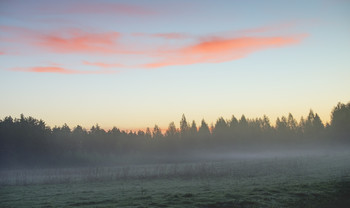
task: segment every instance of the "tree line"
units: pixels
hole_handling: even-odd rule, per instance
[[[350,144],[350,101],[348,104],[338,103],[332,110],[330,123],[324,124],[318,114],[310,110],[308,116],[297,121],[291,113],[276,119],[275,125],[272,125],[268,117],[249,119],[243,115],[239,118],[233,116],[229,119],[218,118],[215,124],[210,125],[203,119],[198,126],[195,121],[189,122],[183,114],[178,129],[174,122],[170,123],[164,134],[156,124],[153,129],[134,131],[124,131],[115,127],[107,131],[103,130],[98,124],[87,130],[78,125],[72,129],[67,124],[50,128],[44,121],[22,115],[18,118],[6,117],[0,121],[0,168],[21,167],[83,165],[95,163],[107,163],[113,161],[125,162],[142,159],[159,160],[172,158],[191,157],[205,153],[226,152],[253,151],[299,148],[328,147],[338,144],[345,146]]]

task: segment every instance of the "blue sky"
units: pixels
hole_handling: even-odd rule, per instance
[[[1,104],[0,117],[10,116],[17,117],[22,113],[45,120],[50,126],[66,123],[72,127],[79,124],[87,128],[97,123],[107,129],[116,126],[123,129],[143,129],[157,124],[165,129],[172,120],[178,123],[182,114],[199,123],[203,117],[210,124],[221,116],[228,119],[233,115],[239,118],[243,114],[250,118],[260,117],[266,114],[273,124],[277,117],[292,113],[298,120],[312,109],[320,115],[323,121],[329,121],[330,112],[337,102],[348,102],[350,98],[350,39],[350,1],[342,1],[169,1],[6,1],[0,1],[0,78]]]

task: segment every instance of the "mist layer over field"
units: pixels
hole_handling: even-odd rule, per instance
[[[168,128],[164,134],[157,125],[151,130],[132,132],[121,131],[116,127],[108,131],[101,129],[98,125],[92,126],[89,131],[78,125],[72,129],[66,125],[52,128],[46,125],[44,121],[22,115],[18,118],[6,117],[0,121],[0,168],[7,169],[51,167],[63,167],[106,166],[128,164],[142,164],[193,161],[220,158],[252,157],[281,156],[305,154],[316,154],[341,151],[347,151],[350,145],[350,103],[346,104],[339,103],[331,113],[331,123],[324,124],[318,115],[311,110],[305,118],[301,118],[299,122],[290,114],[286,117],[277,118],[275,125],[272,125],[267,117],[251,119],[246,118],[243,114],[239,120],[234,115],[229,119],[219,118],[214,125],[210,126],[203,120],[198,128],[195,122],[188,122],[184,114],[180,121],[180,128],[177,128],[174,122],[170,123]]]
[[[347,151],[335,154],[289,155],[255,155],[235,157],[217,160],[146,165],[125,165],[109,167],[42,169],[18,170],[4,170],[0,172],[1,196],[0,205],[7,207],[58,207],[105,207],[109,206],[118,207],[347,207],[350,202],[348,197],[350,193],[350,166],[348,160],[350,156]]]
[[[173,121],[164,135],[156,125],[152,131],[126,132],[115,128],[106,132],[96,125],[88,131],[78,126],[72,130],[67,126],[50,128],[41,120],[22,116],[18,119],[7,117],[0,122],[1,153],[0,168],[0,206],[5,207],[138,207],[349,207],[350,185],[350,126],[350,103],[346,105],[339,103],[333,110],[331,123],[325,125],[316,114],[311,111],[306,119],[301,119],[299,123],[291,115],[277,119],[276,125],[271,125],[267,117],[247,120],[243,115],[238,121],[234,116],[228,120],[221,118],[210,128],[203,119],[198,129],[195,122],[188,123],[183,115],[178,130]]]

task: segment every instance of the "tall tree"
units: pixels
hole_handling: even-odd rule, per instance
[[[228,127],[229,127],[227,123],[224,119],[225,118],[221,117],[216,121],[213,131],[213,135],[217,137],[222,138],[228,135]]]
[[[200,125],[198,133],[201,138],[208,138],[210,135],[210,130],[208,124],[204,121],[206,120],[202,119],[201,123],[201,127]]]
[[[163,135],[160,128],[157,126],[159,125],[155,125],[153,129],[153,138],[158,139],[162,138],[163,136]]]
[[[290,130],[295,133],[297,130],[297,125],[298,127],[297,121],[296,121],[291,113],[289,113],[287,123],[287,125]]]
[[[186,119],[185,115],[183,113],[180,123],[180,129],[181,137],[184,138],[188,136],[189,130],[189,126]]]
[[[177,136],[178,133],[174,122],[171,122],[169,125],[167,130],[166,131],[165,135],[170,138],[178,137]]]
[[[197,134],[197,126],[195,121],[193,120],[191,125],[190,130],[191,137],[195,137]]]
[[[350,141],[350,102],[346,104],[340,103],[337,104],[332,111],[331,116],[331,127],[334,133],[332,134],[336,134],[336,135],[344,138],[348,138]]]

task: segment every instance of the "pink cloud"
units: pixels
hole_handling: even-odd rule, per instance
[[[65,31],[61,34],[57,33],[48,35],[44,35],[39,39],[37,40],[36,45],[57,53],[118,53],[116,41],[120,36],[119,32],[96,33],[90,33],[79,30],[68,30],[70,31]]]
[[[111,15],[118,15],[141,16],[146,16],[153,15],[159,13],[155,9],[147,5],[134,4],[124,3],[109,2],[97,1],[93,2],[89,1],[54,1],[56,2],[48,1],[33,1],[30,6],[20,1],[16,1],[12,0],[2,4],[2,9],[0,10],[0,14],[4,14],[10,16],[14,15],[18,15],[18,10],[24,15],[29,17],[33,15],[41,14],[48,15],[60,15],[64,14],[81,15],[95,15],[93,14],[102,15],[106,14]]]
[[[1,27],[0,25],[0,29],[2,33],[2,36],[0,40],[3,42],[23,42],[35,36],[41,34],[31,29],[18,27],[12,26],[6,26],[2,25]]]
[[[51,66],[62,66],[63,64],[58,63],[54,62],[49,62],[47,63]]]
[[[13,27],[0,27],[4,32],[9,34],[8,38],[33,45],[37,49],[63,54],[68,54],[72,53],[81,54],[123,54],[127,55],[134,60],[139,60],[139,62],[132,66],[127,66],[123,63],[112,63],[83,61],[83,64],[93,66],[104,68],[156,68],[174,65],[186,65],[200,63],[217,63],[235,60],[243,58],[255,52],[273,48],[277,48],[300,43],[307,35],[291,36],[260,36],[256,36],[256,33],[273,30],[273,28],[279,28],[288,27],[288,23],[284,25],[269,27],[263,27],[244,31],[237,37],[238,33],[234,34],[222,34],[216,37],[207,36],[203,38],[197,38],[198,42],[188,45],[188,41],[193,41],[195,37],[180,33],[164,33],[148,34],[142,33],[132,34],[135,36],[145,36],[161,38],[165,39],[165,45],[151,45],[147,42],[137,41],[123,45],[120,38],[121,34],[117,32],[103,32],[97,33],[74,29],[49,32],[41,32],[29,29]],[[62,73],[69,74],[98,73],[94,71],[81,71],[71,70],[63,68],[58,65],[51,65],[51,67],[39,67],[19,69],[21,71],[41,72]],[[156,61],[143,64],[140,60],[144,60],[148,60],[152,59]],[[247,34],[255,34],[255,36],[247,36]],[[139,59],[134,55],[143,56]],[[135,48],[133,51],[129,48]],[[171,41],[167,40],[175,39]]]
[[[83,64],[87,65],[100,67],[103,68],[116,68],[125,67],[125,65],[121,64],[114,64],[99,62],[93,62],[83,61]]]
[[[186,39],[191,37],[190,35],[183,33],[157,33],[153,34],[141,33],[134,33],[131,35],[135,36],[139,36],[152,37],[168,39]]]
[[[68,54],[71,53],[79,53],[120,54],[130,54],[135,52],[126,49],[118,43],[118,39],[121,37],[121,34],[117,32],[99,32],[101,33],[88,32],[78,29],[69,29],[52,31],[48,32],[18,27],[8,26],[0,26],[0,28],[6,35],[2,39],[2,41],[10,43],[19,43],[28,44],[35,47],[34,49],[39,49],[56,53]]]
[[[262,33],[269,32],[273,31],[282,30],[288,29],[293,27],[296,26],[297,23],[294,21],[290,21],[292,22],[288,22],[272,25],[266,26],[254,28],[237,31],[236,33],[241,34],[248,35],[246,34],[251,34]]]
[[[108,3],[89,3],[85,2],[82,4],[70,5],[67,9],[62,12],[75,13],[86,14],[113,14],[134,15],[152,15],[156,13],[155,11],[145,7],[128,4]]]
[[[0,55],[5,55],[5,53],[0,51]]]
[[[143,67],[148,68],[155,68],[174,65],[186,65],[200,63],[217,63],[235,60],[245,57],[252,53],[262,50],[272,48],[280,47],[299,43],[306,35],[291,37],[246,37],[226,39],[219,38],[215,38],[197,43],[197,44],[192,45],[175,50],[171,51],[164,51],[157,56],[162,60],[159,61],[143,65]]]
[[[15,71],[31,72],[40,73],[47,73],[66,74],[112,74],[117,72],[115,71],[106,70],[102,71],[88,71],[74,70],[60,67],[54,66],[45,66],[43,67],[38,67],[20,68],[13,68],[10,70]]]

